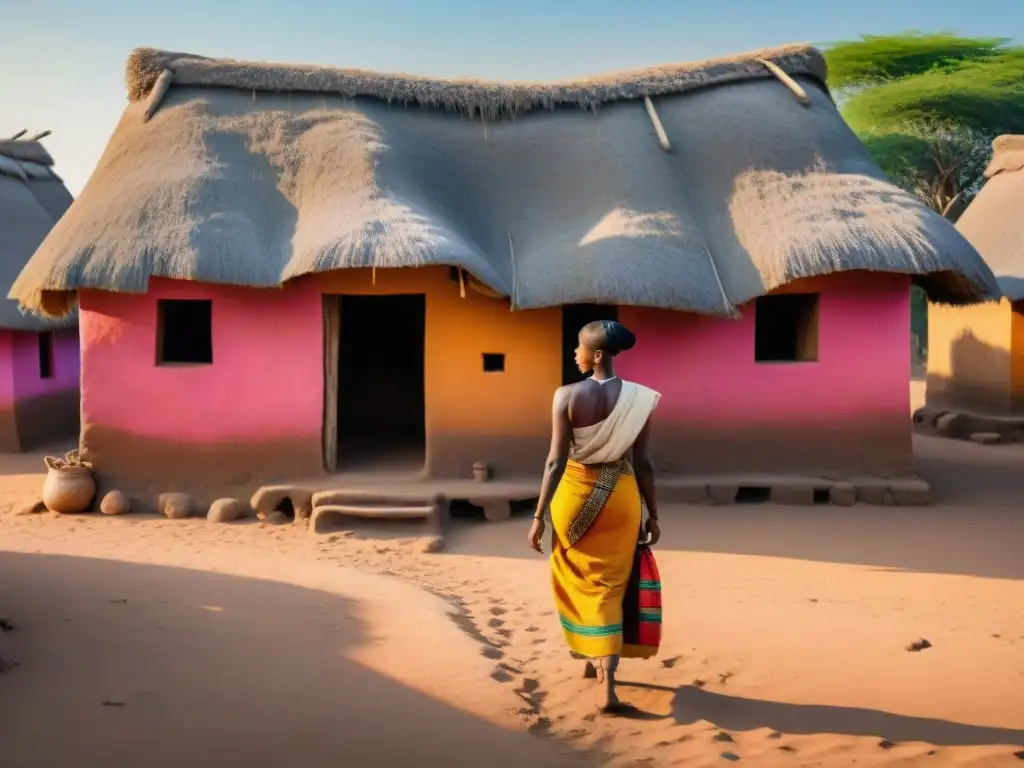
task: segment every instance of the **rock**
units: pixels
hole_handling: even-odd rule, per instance
[[[192,515],[194,506],[192,498],[188,494],[182,493],[162,493],[157,498],[157,511],[169,519],[179,519],[186,518]]]
[[[938,431],[944,435],[951,437],[956,437],[959,435],[961,418],[959,413],[947,413],[938,417],[935,422],[935,426]]]
[[[906,648],[907,651],[912,652],[919,652],[926,649],[932,648],[932,644],[925,638],[922,638],[910,644]]]
[[[888,490],[895,504],[902,506],[930,506],[932,502],[930,487],[927,482],[919,478],[907,478],[890,481]]]
[[[986,445],[991,445],[998,444],[1002,441],[1002,437],[999,433],[991,432],[975,432],[970,435],[970,440],[979,444]]]
[[[857,500],[867,504],[878,505],[884,505],[887,489],[885,485],[879,481],[871,481],[863,483],[857,484],[856,489]]]
[[[511,504],[506,500],[500,500],[496,501],[488,501],[484,502],[480,505],[483,509],[485,519],[489,522],[498,522],[508,520],[511,516]]]
[[[25,506],[16,513],[19,515],[24,515],[37,514],[46,511],[45,503],[40,499],[33,502]]]
[[[100,502],[100,510],[103,515],[120,515],[129,513],[131,510],[131,504],[129,498],[122,492],[118,490],[114,490],[107,493]]]
[[[769,497],[772,502],[780,504],[793,505],[814,505],[814,489],[812,486],[779,484],[771,486]]]
[[[719,731],[713,738],[714,741],[721,742],[734,742],[733,737],[729,734],[723,731]]]
[[[853,483],[846,482],[838,482],[833,484],[829,490],[829,500],[833,505],[846,506],[853,506],[857,500],[857,490]]]
[[[248,511],[246,506],[242,501],[232,498],[222,498],[214,501],[210,507],[207,516],[207,521],[215,523],[224,523],[234,521],[246,517]]]
[[[734,503],[739,489],[738,485],[726,484],[709,484],[707,487],[707,493],[714,504],[730,504]]]
[[[721,755],[722,759],[732,762],[735,762],[740,760],[739,756],[732,752],[722,752]]]
[[[445,547],[445,539],[440,536],[424,537],[416,542],[416,551],[424,554],[437,553],[443,551]]]

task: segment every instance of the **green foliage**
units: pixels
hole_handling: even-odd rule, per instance
[[[929,34],[910,32],[899,35],[865,36],[858,40],[835,43],[826,53],[830,84],[836,92],[844,117],[880,165],[894,181],[915,194],[936,210],[955,215],[980,187],[993,138],[1002,133],[1024,133],[1024,47],[1009,47],[1003,38],[962,38],[949,33]]]
[[[938,68],[892,80],[862,90],[847,100],[844,109],[844,116],[855,131],[888,132],[891,128],[937,121],[947,125],[954,124],[990,134],[1024,132],[1024,48],[1015,48],[982,60],[965,62],[951,68]]]
[[[994,55],[1010,41],[1004,38],[962,38],[949,33],[928,34],[911,31],[902,34],[885,36],[863,35],[860,40],[835,43],[828,47],[827,55],[830,86],[835,89],[866,85],[918,74],[959,62],[980,60]]]

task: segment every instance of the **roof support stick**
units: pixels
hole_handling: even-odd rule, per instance
[[[649,96],[644,96],[644,102],[646,110],[654,128],[660,144],[663,150],[667,152],[671,150],[671,145],[661,122],[652,101]]]
[[[13,135],[7,140],[11,141],[18,140],[27,133],[27,129],[22,129]]]
[[[33,135],[25,140],[28,141],[38,141],[42,139],[51,135],[52,131],[50,130],[44,130]]]
[[[510,304],[510,311],[518,311],[519,307],[518,302],[518,289],[516,276],[515,253],[513,239],[510,231],[507,233],[510,250],[510,254],[512,270],[512,294]]]
[[[805,107],[811,105],[811,99],[803,88],[791,77],[773,62],[763,59],[757,59],[764,67],[793,93],[799,103]]]
[[[148,122],[156,112],[171,85],[173,78],[173,72],[168,69],[164,69],[157,79],[147,101],[144,113],[143,122]]]

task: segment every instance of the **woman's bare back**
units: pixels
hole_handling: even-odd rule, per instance
[[[592,379],[587,379],[570,386],[569,409],[569,419],[573,428],[582,428],[594,425],[606,419],[612,412],[617,402],[622,389],[622,380],[616,377],[601,383]]]

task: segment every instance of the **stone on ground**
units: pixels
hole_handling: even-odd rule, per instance
[[[157,498],[157,511],[169,519],[179,519],[186,518],[192,515],[194,504],[192,499],[188,494],[182,493],[162,493]]]
[[[222,498],[214,501],[210,507],[207,516],[208,522],[221,523],[234,521],[246,517],[247,513],[247,507],[242,501],[232,498]]]
[[[857,500],[857,490],[853,483],[845,482],[839,482],[832,485],[829,492],[829,497],[830,501],[833,505],[846,506],[854,506]]]
[[[119,515],[131,512],[131,504],[129,498],[122,492],[118,490],[114,490],[107,493],[100,502],[100,510],[103,515]]]

